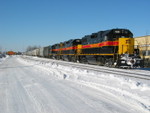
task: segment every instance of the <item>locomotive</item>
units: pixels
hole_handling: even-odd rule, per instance
[[[111,29],[109,30],[101,31],[94,33],[90,34],[92,35],[87,35],[80,39],[73,39],[63,42],[49,46],[49,50],[46,57],[61,60],[76,62],[85,63],[91,64],[102,65],[109,67],[119,67],[128,68],[139,67],[143,67],[143,60],[139,57],[138,53],[139,55],[138,49],[135,50],[134,47],[134,40],[133,35],[131,31],[127,29]]]

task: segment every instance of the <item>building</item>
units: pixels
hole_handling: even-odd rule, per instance
[[[145,67],[150,67],[150,35],[146,35],[148,36],[135,37],[135,43],[134,41],[135,48],[138,48],[139,50],[140,55],[143,60],[144,58],[144,63]]]

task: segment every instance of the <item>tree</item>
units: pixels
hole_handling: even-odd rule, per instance
[[[0,55],[2,52],[2,47],[0,45]]]
[[[32,50],[40,48],[40,46],[28,46],[26,50],[27,51],[32,51]]]

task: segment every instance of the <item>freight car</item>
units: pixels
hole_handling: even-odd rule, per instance
[[[7,55],[14,55],[17,54],[13,51],[9,51],[8,50]]]
[[[43,48],[43,55],[45,58],[49,58],[49,52],[50,46],[47,46]]]
[[[39,52],[38,56],[40,57],[44,57],[44,47],[40,47],[42,48],[39,48]]]
[[[55,44],[51,46],[49,46],[49,58],[58,59],[68,61],[78,62],[85,63],[93,64],[102,65],[110,67],[121,67],[126,68],[139,67],[143,67],[143,60],[139,57],[137,48],[135,51],[134,46],[134,41],[133,34],[127,29],[110,29],[110,30],[95,32],[97,33],[92,33],[91,35],[87,35],[83,37],[80,39],[71,39],[71,40]]]

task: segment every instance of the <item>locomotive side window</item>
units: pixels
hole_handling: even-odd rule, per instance
[[[108,39],[108,37],[106,36],[104,36],[104,41],[107,41]]]
[[[116,33],[116,34],[121,32],[118,30],[114,32]]]
[[[90,42],[90,44],[98,43],[98,38],[96,34],[93,39],[92,36],[89,38]]]
[[[119,38],[126,38],[130,37],[131,39],[133,36],[133,35],[130,31],[126,30],[118,29],[114,29],[116,30],[113,30],[107,34],[108,38],[108,40],[115,40]]]
[[[95,33],[91,35],[91,38],[97,38],[97,33]]]
[[[102,42],[102,38],[103,40],[102,35],[103,32],[99,32],[98,35],[97,40],[99,41],[97,42]]]
[[[85,45],[87,44],[87,39],[85,38],[82,39],[82,44]]]

